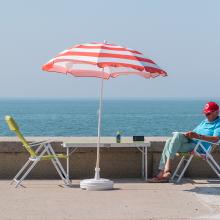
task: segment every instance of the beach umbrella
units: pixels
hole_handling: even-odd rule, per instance
[[[105,42],[103,43],[93,43],[81,44],[73,46],[68,49],[61,52],[55,57],[47,62],[41,69],[45,71],[62,73],[66,74],[70,74],[77,77],[96,77],[101,78],[100,95],[98,117],[98,124],[97,147],[97,155],[95,171],[95,175],[94,179],[83,180],[80,184],[81,188],[94,189],[109,189],[113,187],[113,181],[106,179],[100,178],[100,168],[99,164],[100,158],[100,146],[102,106],[103,94],[103,81],[112,78],[122,75],[137,75],[141,76],[145,78],[154,78],[158,76],[165,76],[168,74],[158,66],[155,62],[150,59],[145,57],[141,52],[128,48]]]

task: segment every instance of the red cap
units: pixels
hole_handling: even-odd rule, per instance
[[[208,102],[204,107],[203,111],[204,113],[205,114],[206,114],[219,110],[219,107],[217,103],[213,102]]]

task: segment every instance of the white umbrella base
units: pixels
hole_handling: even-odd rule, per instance
[[[113,189],[114,182],[110,180],[101,178],[99,179],[87,179],[80,181],[80,188],[85,189],[91,191],[109,190]]]

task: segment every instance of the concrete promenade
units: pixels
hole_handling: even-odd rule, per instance
[[[79,189],[79,180],[73,180],[73,188],[64,188],[60,185],[62,181],[54,180],[26,180],[24,184],[26,188],[21,187],[16,189],[10,185],[8,180],[0,180],[0,220],[7,220],[76,220],[154,220],[177,220],[181,219],[210,220],[220,220],[220,190],[219,182],[212,180],[207,181],[203,180],[185,180],[179,185],[175,185],[171,183],[157,184],[147,183],[141,180],[115,180],[115,189],[110,191],[87,191]]]
[[[28,154],[23,149],[20,142],[14,137],[2,137],[0,143],[0,220],[63,220],[132,220],[160,220],[165,219],[172,220],[185,219],[220,220],[220,181],[216,181],[208,178],[217,178],[205,161],[194,159],[191,164],[186,173],[186,178],[180,184],[176,185],[172,183],[158,184],[147,183],[141,177],[141,153],[137,148],[132,149],[127,147],[114,149],[112,148],[105,148],[101,149],[101,177],[115,179],[115,189],[110,191],[84,191],[79,188],[79,179],[90,178],[94,176],[94,167],[96,156],[96,149],[87,148],[83,149],[78,149],[70,158],[70,165],[71,177],[73,184],[73,188],[65,188],[61,186],[61,182],[54,168],[49,161],[45,161],[40,164],[34,169],[23,183],[27,188],[20,187],[16,189],[9,184],[11,180],[28,158]],[[145,137],[145,141],[150,143],[147,160],[149,178],[157,172],[158,164],[165,141],[169,137]],[[74,137],[70,138],[60,137],[55,137],[52,145],[56,152],[66,152],[61,146],[63,141],[79,143],[82,138]],[[36,141],[48,139],[47,137],[29,137],[28,140],[32,141]],[[220,162],[220,156],[217,149],[213,154],[217,161]],[[86,143],[94,143],[94,138],[83,138]],[[175,166],[179,159],[174,160],[174,168]],[[199,177],[206,180],[195,180]],[[63,161],[64,168],[66,166],[65,161]]]

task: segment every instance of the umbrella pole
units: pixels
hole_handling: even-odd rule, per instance
[[[101,78],[100,95],[99,105],[98,118],[98,129],[97,146],[97,157],[95,171],[95,177],[93,178],[98,179],[100,179],[100,169],[99,165],[100,159],[100,139],[101,125],[102,113],[102,109],[103,93],[103,88],[104,80],[105,79]],[[103,74],[104,72],[104,67],[103,69]]]
[[[102,178],[100,178],[100,168],[99,164],[100,160],[100,145],[101,127],[102,112],[103,92],[103,87],[104,81],[103,77],[101,78],[100,95],[99,107],[98,116],[98,128],[97,147],[97,157],[95,171],[95,177],[92,179],[87,179],[80,181],[80,188],[90,190],[108,190],[113,189],[114,182],[108,179]],[[103,69],[103,75],[104,77],[104,67]]]

